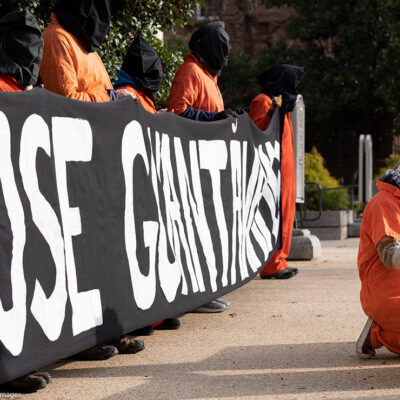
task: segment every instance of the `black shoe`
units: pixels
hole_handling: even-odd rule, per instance
[[[50,374],[44,371],[34,371],[29,375],[38,376],[44,379],[46,382],[48,384],[52,382],[52,378]]]
[[[97,346],[81,352],[68,358],[72,360],[89,361],[95,361],[106,360],[118,354],[118,350],[115,346],[111,345],[103,345],[101,346]]]
[[[32,393],[45,388],[47,384],[46,380],[40,376],[30,374],[15,379],[0,385],[0,392],[13,393]]]
[[[168,318],[163,321],[163,322],[153,328],[156,330],[176,330],[180,328],[181,324],[179,320],[180,319],[172,318]]]
[[[132,338],[126,335],[117,338],[111,341],[110,343],[117,348],[119,353],[122,354],[134,354],[139,352],[145,349],[145,345],[143,341],[139,340],[135,340]]]
[[[135,336],[149,336],[154,334],[154,330],[152,326],[149,325],[142,328],[137,329],[129,333],[128,334],[128,335]]]
[[[287,268],[280,271],[276,273],[269,275],[260,275],[260,278],[263,279],[288,279],[293,277],[298,274],[298,270],[297,268],[287,267]]]

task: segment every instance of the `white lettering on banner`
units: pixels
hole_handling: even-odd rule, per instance
[[[170,238],[172,238],[174,253],[176,261],[180,269],[182,277],[182,294],[187,295],[188,293],[188,288],[181,258],[181,243],[183,247],[187,261],[187,265],[193,288],[198,292],[197,284],[189,251],[185,233],[182,226],[180,207],[174,182],[170,151],[170,140],[167,134],[162,134],[161,145],[161,168],[163,175],[163,190],[167,219],[167,231]]]
[[[137,121],[133,121],[126,126],[122,141],[122,162],[125,179],[125,245],[129,264],[132,287],[135,301],[138,307],[144,310],[149,309],[154,302],[156,291],[155,254],[155,248],[157,244],[158,223],[153,221],[147,221],[143,223],[144,236],[146,246],[155,246],[149,248],[150,259],[149,272],[147,276],[143,275],[140,270],[136,253],[137,245],[136,237],[134,203],[133,204],[135,188],[133,186],[133,167],[135,159],[138,155],[143,161],[148,175],[149,173],[149,163],[146,151],[143,134],[142,127]]]
[[[189,150],[191,167],[190,169],[192,178],[194,201],[191,205],[195,223],[205,256],[209,273],[212,292],[217,292],[217,271],[211,233],[207,221],[203,196],[201,187],[199,163],[198,159],[197,146],[196,141],[190,141],[189,146]]]
[[[26,304],[27,290],[23,267],[23,254],[26,238],[25,218],[23,209],[16,185],[11,158],[11,140],[9,123],[4,113],[0,111],[0,183],[3,193],[6,208],[11,225],[11,229],[13,237],[12,242],[12,256],[10,272],[12,292],[12,299],[13,307],[6,312],[0,299],[0,339],[13,356],[17,356],[21,353],[23,346],[26,323]]]
[[[147,129],[147,136],[138,121],[131,121],[125,128],[121,143],[122,168],[125,184],[124,236],[134,301],[141,310],[149,310],[157,297],[157,282],[169,304],[177,298],[178,289],[183,296],[236,284],[238,279],[243,281],[260,268],[273,249],[279,233],[280,171],[274,172],[274,162],[280,159],[280,142],[264,144],[250,149],[247,141],[199,140],[186,141]],[[88,162],[92,160],[93,142],[92,131],[88,121],[76,118],[52,117],[52,131],[55,174],[61,217],[61,223],[52,207],[40,191],[36,162],[40,148],[50,158],[52,153],[49,128],[42,117],[33,113],[24,123],[21,134],[19,165],[23,187],[29,201],[33,221],[49,247],[55,270],[54,290],[47,298],[41,282],[36,279],[30,310],[49,340],[54,341],[59,338],[65,321],[68,294],[72,308],[72,328],[74,336],[103,324],[103,316],[100,289],[79,292],[73,238],[83,233],[79,207],[70,207],[67,177],[67,162]],[[0,111],[0,186],[5,202],[5,208],[11,224],[12,240],[12,256],[10,269],[12,308],[6,312],[0,300],[0,340],[13,355],[19,355],[22,350],[26,326],[27,292],[23,266],[23,254],[26,238],[25,215],[16,184],[12,162],[10,129],[6,116]],[[139,214],[135,208],[134,166],[137,158],[142,160],[156,200],[158,214],[155,221],[141,221],[144,245],[148,249],[149,271],[145,276],[139,268],[136,223]],[[211,192],[206,194],[202,180],[211,181]],[[230,184],[232,189],[228,196],[223,189]],[[221,254],[217,260],[222,264],[217,270],[215,254]],[[217,232],[212,238],[211,227]]]
[[[64,237],[67,276],[68,282],[68,290],[72,307],[72,322],[73,334],[75,335],[103,324],[103,318],[100,291],[95,289],[84,292],[78,292],[76,268],[72,241],[72,237],[77,236],[81,234],[81,224],[79,208],[70,208],[69,202],[66,165],[68,161],[83,162],[89,162],[92,157],[92,132],[88,121],[79,119],[60,117],[52,117],[52,128],[55,165],[57,184]]]
[[[162,217],[159,192],[158,187],[158,178],[160,178],[161,170],[161,151],[160,134],[156,131],[155,138],[155,148],[156,150],[155,155],[152,151],[151,164],[151,170],[152,184],[157,204],[159,219],[159,235],[158,252],[159,260],[162,260],[162,268],[158,268],[161,288],[167,301],[171,303],[176,297],[178,287],[182,278],[179,266],[175,259],[171,264],[168,255],[168,244],[172,247],[170,242],[171,238],[167,237],[165,225]],[[151,138],[149,130],[148,132],[148,137],[151,144]]]
[[[242,174],[241,153],[241,143],[238,141],[230,141],[231,167],[232,189],[233,220],[232,221],[231,264],[231,283],[232,285],[236,283],[236,276],[237,272],[236,268],[237,260],[237,246],[238,238],[242,238],[242,194],[241,196],[242,181],[241,172]],[[238,243],[242,243],[240,239]]]
[[[209,171],[211,177],[213,197],[214,206],[220,237],[222,253],[222,263],[223,267],[222,276],[222,285],[225,287],[228,283],[228,268],[229,256],[228,251],[229,247],[228,242],[228,234],[225,215],[222,198],[221,187],[221,170],[225,170],[227,165],[227,149],[226,142],[219,140],[213,140],[209,141],[199,140],[200,168]]]
[[[54,290],[48,299],[39,281],[36,281],[33,299],[31,306],[31,311],[46,335],[51,341],[55,341],[60,336],[65,316],[67,297],[65,270],[64,243],[60,225],[55,212],[39,190],[39,185],[36,167],[36,157],[39,148],[44,150],[49,157],[51,157],[51,150],[49,129],[43,118],[37,115],[31,115],[26,121],[22,129],[20,157],[19,162],[23,185],[31,206],[32,218],[49,247],[53,258],[56,270],[56,276]]]
[[[196,279],[196,286],[193,290],[197,292],[199,289],[201,292],[205,292],[205,286],[198,254],[198,251],[195,239],[195,235],[191,213],[196,214],[194,217],[197,222],[199,218],[197,211],[196,213],[197,207],[190,188],[190,181],[187,168],[184,157],[181,140],[175,137],[174,144],[177,167],[177,171],[182,205],[184,213],[186,228],[188,233],[189,247],[188,251],[189,251],[193,261]],[[203,242],[203,235],[199,226],[198,230],[201,242]]]

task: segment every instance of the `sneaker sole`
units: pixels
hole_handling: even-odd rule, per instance
[[[220,299],[216,299],[215,301],[220,304],[221,304],[227,309],[231,308],[230,307],[230,302],[223,300]]]
[[[366,323],[365,324],[363,329],[357,341],[356,346],[356,352],[357,356],[361,359],[369,359],[374,356],[375,356],[375,350],[369,354],[366,354],[362,352],[362,348],[368,334],[371,328],[373,322],[372,318],[369,317]]]

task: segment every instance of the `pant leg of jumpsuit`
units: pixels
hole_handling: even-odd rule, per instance
[[[294,153],[293,132],[290,113],[286,113],[284,121],[284,126],[281,144],[281,204],[282,226],[282,248],[278,250],[260,273],[261,276],[270,275],[278,272],[288,267],[286,259],[289,255],[295,211],[295,168]],[[268,111],[272,105],[272,101],[266,94],[259,94],[252,102],[250,106],[250,116],[257,126],[263,131],[267,129],[270,119],[268,115]]]

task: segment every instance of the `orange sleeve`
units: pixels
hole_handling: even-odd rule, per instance
[[[129,85],[125,85],[127,86],[122,86],[117,89],[125,89],[136,96],[137,99],[143,108],[147,111],[154,114],[156,113],[156,110],[154,104],[150,98],[144,93],[141,91],[136,89]]]
[[[196,73],[190,65],[183,64],[178,70],[174,78],[169,96],[167,102],[167,108],[170,113],[173,109],[174,114],[181,114],[189,107],[193,107],[196,100],[201,93],[200,89],[201,79]]]
[[[4,74],[0,74],[0,91],[7,92],[18,92],[22,91],[22,89],[16,80],[12,77],[8,75]]]
[[[260,130],[265,131],[268,127],[271,120],[270,115],[269,117],[268,112],[272,104],[272,100],[268,96],[264,95],[263,96],[259,95],[251,102],[249,116]]]
[[[78,100],[92,102],[106,102],[110,101],[109,93],[101,86],[97,88],[87,88],[87,91],[78,90],[78,84],[77,73],[74,58],[75,53],[73,47],[66,37],[60,34],[56,34],[54,38],[50,39],[49,45],[43,50],[49,54],[44,54],[40,72],[46,88],[51,91],[66,97]]]
[[[379,197],[366,211],[364,214],[363,219],[365,219],[365,226],[370,237],[374,245],[377,246],[383,237],[388,236],[400,240],[400,214],[396,212],[396,205],[391,204],[390,194],[384,192],[380,192]]]

